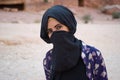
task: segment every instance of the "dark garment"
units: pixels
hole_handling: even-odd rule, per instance
[[[89,80],[86,74],[86,68],[81,57],[80,56],[80,60],[79,60],[77,65],[71,69],[67,71],[60,73],[59,72],[57,73],[56,71],[55,75],[56,73],[55,79],[52,80]]]
[[[69,32],[63,31],[56,31],[55,33],[54,31],[51,37],[51,39],[50,39],[53,44],[52,60],[51,79],[49,80],[87,80],[86,72],[85,67],[85,66],[81,57],[82,44],[81,41],[77,40],[74,36],[75,35],[70,34]]]
[[[90,80],[108,80],[107,69],[106,68],[104,59],[100,51],[94,47],[86,44],[82,41],[82,54],[81,52],[82,59],[86,67],[86,74],[89,79]],[[52,63],[51,65],[52,61],[52,53],[53,49],[49,50],[46,54],[46,56],[43,61],[44,68],[46,77],[46,80],[50,80],[51,70],[50,72],[51,67]]]

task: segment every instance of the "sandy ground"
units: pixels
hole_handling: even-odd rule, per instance
[[[42,61],[45,56],[45,54],[48,50],[52,48],[52,46],[51,44],[49,45],[42,41],[39,36],[40,28],[40,24],[36,23],[29,24],[7,23],[0,23],[0,80],[45,80],[45,78]],[[88,44],[92,45],[98,48],[102,53],[103,57],[104,57],[107,68],[109,79],[110,80],[119,80],[120,78],[120,73],[119,75],[120,69],[119,70],[120,65],[119,63],[120,59],[120,55],[119,57],[120,49],[119,50],[120,46],[120,24],[94,24],[88,23],[90,24],[78,24],[78,28],[76,33],[75,36]]]

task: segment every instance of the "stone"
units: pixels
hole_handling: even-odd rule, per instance
[[[4,7],[3,10],[9,12],[10,10],[10,8]]]
[[[107,14],[113,14],[115,12],[120,12],[120,5],[108,5],[104,7],[100,10],[104,13]]]
[[[19,10],[17,8],[11,8],[11,10],[9,11],[16,12]]]

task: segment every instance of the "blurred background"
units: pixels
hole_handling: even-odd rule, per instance
[[[45,56],[47,51],[52,48],[52,44],[48,44],[43,41],[40,37],[40,28],[42,16],[47,9],[55,5],[63,5],[69,8],[74,14],[78,23],[77,28],[77,32],[74,34],[77,38],[82,40],[86,43],[94,46],[99,49],[102,53],[103,57],[104,57],[107,68],[109,80],[119,80],[120,78],[120,73],[119,75],[120,69],[119,70],[120,64],[119,65],[120,58],[120,41],[120,0],[0,0],[0,80],[45,80],[45,76],[43,66],[43,62],[42,62]]]
[[[71,9],[79,21],[79,22],[88,21],[92,21],[94,23],[98,23],[106,21],[117,22],[119,23],[120,21],[115,19],[119,19],[120,13],[120,0],[103,0],[105,1],[99,0],[73,0],[75,1],[69,0],[0,0],[0,22],[4,23],[8,22],[7,23],[39,23],[41,21],[41,17],[45,10],[54,5],[62,5],[66,6]]]

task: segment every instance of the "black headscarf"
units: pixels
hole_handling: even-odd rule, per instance
[[[74,34],[76,31],[76,27],[77,23],[75,18],[73,14],[69,9],[65,7],[60,5],[55,5],[57,6],[54,6],[48,9],[44,14],[42,18],[41,27],[41,31],[40,36],[45,42],[50,43],[51,43],[51,42],[48,36],[47,29],[48,25],[48,21],[49,17],[55,18],[57,20],[62,24],[66,26],[67,26],[70,31],[71,34]]]

